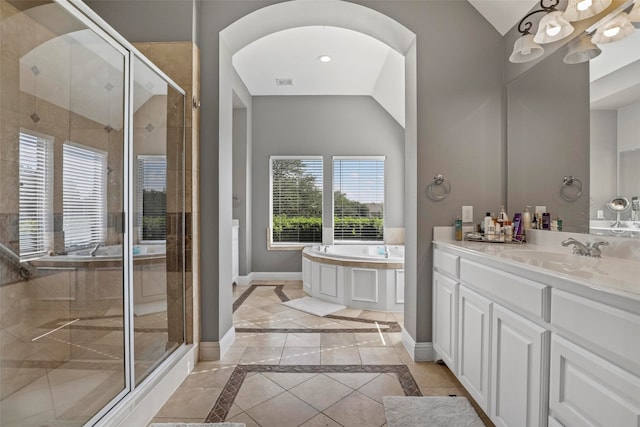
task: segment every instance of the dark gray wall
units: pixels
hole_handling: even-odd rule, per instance
[[[195,27],[194,16],[194,8],[198,7],[194,0],[85,0],[85,3],[103,18],[118,32],[131,42],[158,42],[181,41],[198,41],[193,37],[198,33],[193,31]]]
[[[301,272],[301,251],[285,251],[267,250],[267,229],[269,222],[269,157],[273,155],[322,155],[324,164],[323,221],[325,227],[329,227],[332,219],[331,179],[332,173],[332,156],[363,155],[385,155],[385,227],[404,227],[404,129],[370,96],[262,96],[253,98],[253,164],[253,208],[252,219],[255,232],[253,236],[253,272]]]
[[[589,108],[589,64],[566,65],[563,61],[564,51],[559,50],[508,84],[508,160],[508,213],[522,212],[526,205],[544,205],[554,218],[559,215],[563,220],[563,231],[588,232],[589,206]],[[561,196],[563,176],[575,176],[582,182],[583,195],[575,201],[566,201]],[[567,195],[575,195],[578,189],[574,186],[565,190]]]

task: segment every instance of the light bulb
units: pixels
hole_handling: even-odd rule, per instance
[[[583,0],[577,4],[577,9],[581,11],[584,11],[588,9],[593,5],[592,0]]]
[[[545,31],[547,35],[551,37],[555,36],[560,33],[561,29],[562,29],[561,26],[557,25],[554,26],[550,25],[549,27],[548,25]]]
[[[322,55],[318,57],[318,59],[320,62],[327,63],[331,61],[333,59],[330,56],[326,55]]]
[[[614,27],[604,30],[603,33],[606,37],[613,37],[618,34],[621,29],[619,26],[614,26]]]

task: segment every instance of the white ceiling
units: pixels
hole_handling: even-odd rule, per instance
[[[468,0],[496,29],[503,36],[538,3],[538,0]]]

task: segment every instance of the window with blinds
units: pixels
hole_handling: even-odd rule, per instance
[[[160,155],[140,155],[137,159],[138,176],[137,189],[139,235],[140,241],[164,241],[166,238],[166,230],[167,208],[166,200],[167,192],[167,165],[166,156]]]
[[[357,158],[345,157],[333,157],[333,193],[334,241],[384,241],[383,227],[384,223],[384,157],[361,157]]]
[[[105,238],[106,216],[106,176],[107,156],[106,152],[73,143],[64,143],[63,151],[63,225],[65,240],[65,247],[70,248],[103,242]]]
[[[21,258],[28,258],[45,254],[49,246],[49,234],[52,211],[52,149],[50,140],[30,133],[20,132],[19,137],[19,241]]]
[[[322,242],[322,207],[323,163],[321,157],[271,157],[270,161],[271,189],[271,219],[272,243],[276,244],[283,243],[293,244]]]

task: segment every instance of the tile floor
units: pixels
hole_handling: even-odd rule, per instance
[[[234,290],[234,323],[236,330],[236,342],[220,361],[200,362],[151,422],[242,422],[249,426],[308,426],[386,426],[382,399],[384,395],[469,396],[445,365],[427,362],[413,362],[401,343],[402,314],[346,309],[322,318],[291,309],[282,304],[282,300],[305,296],[300,282],[255,282],[250,286],[237,286]],[[483,413],[479,412],[486,426],[493,425]]]

